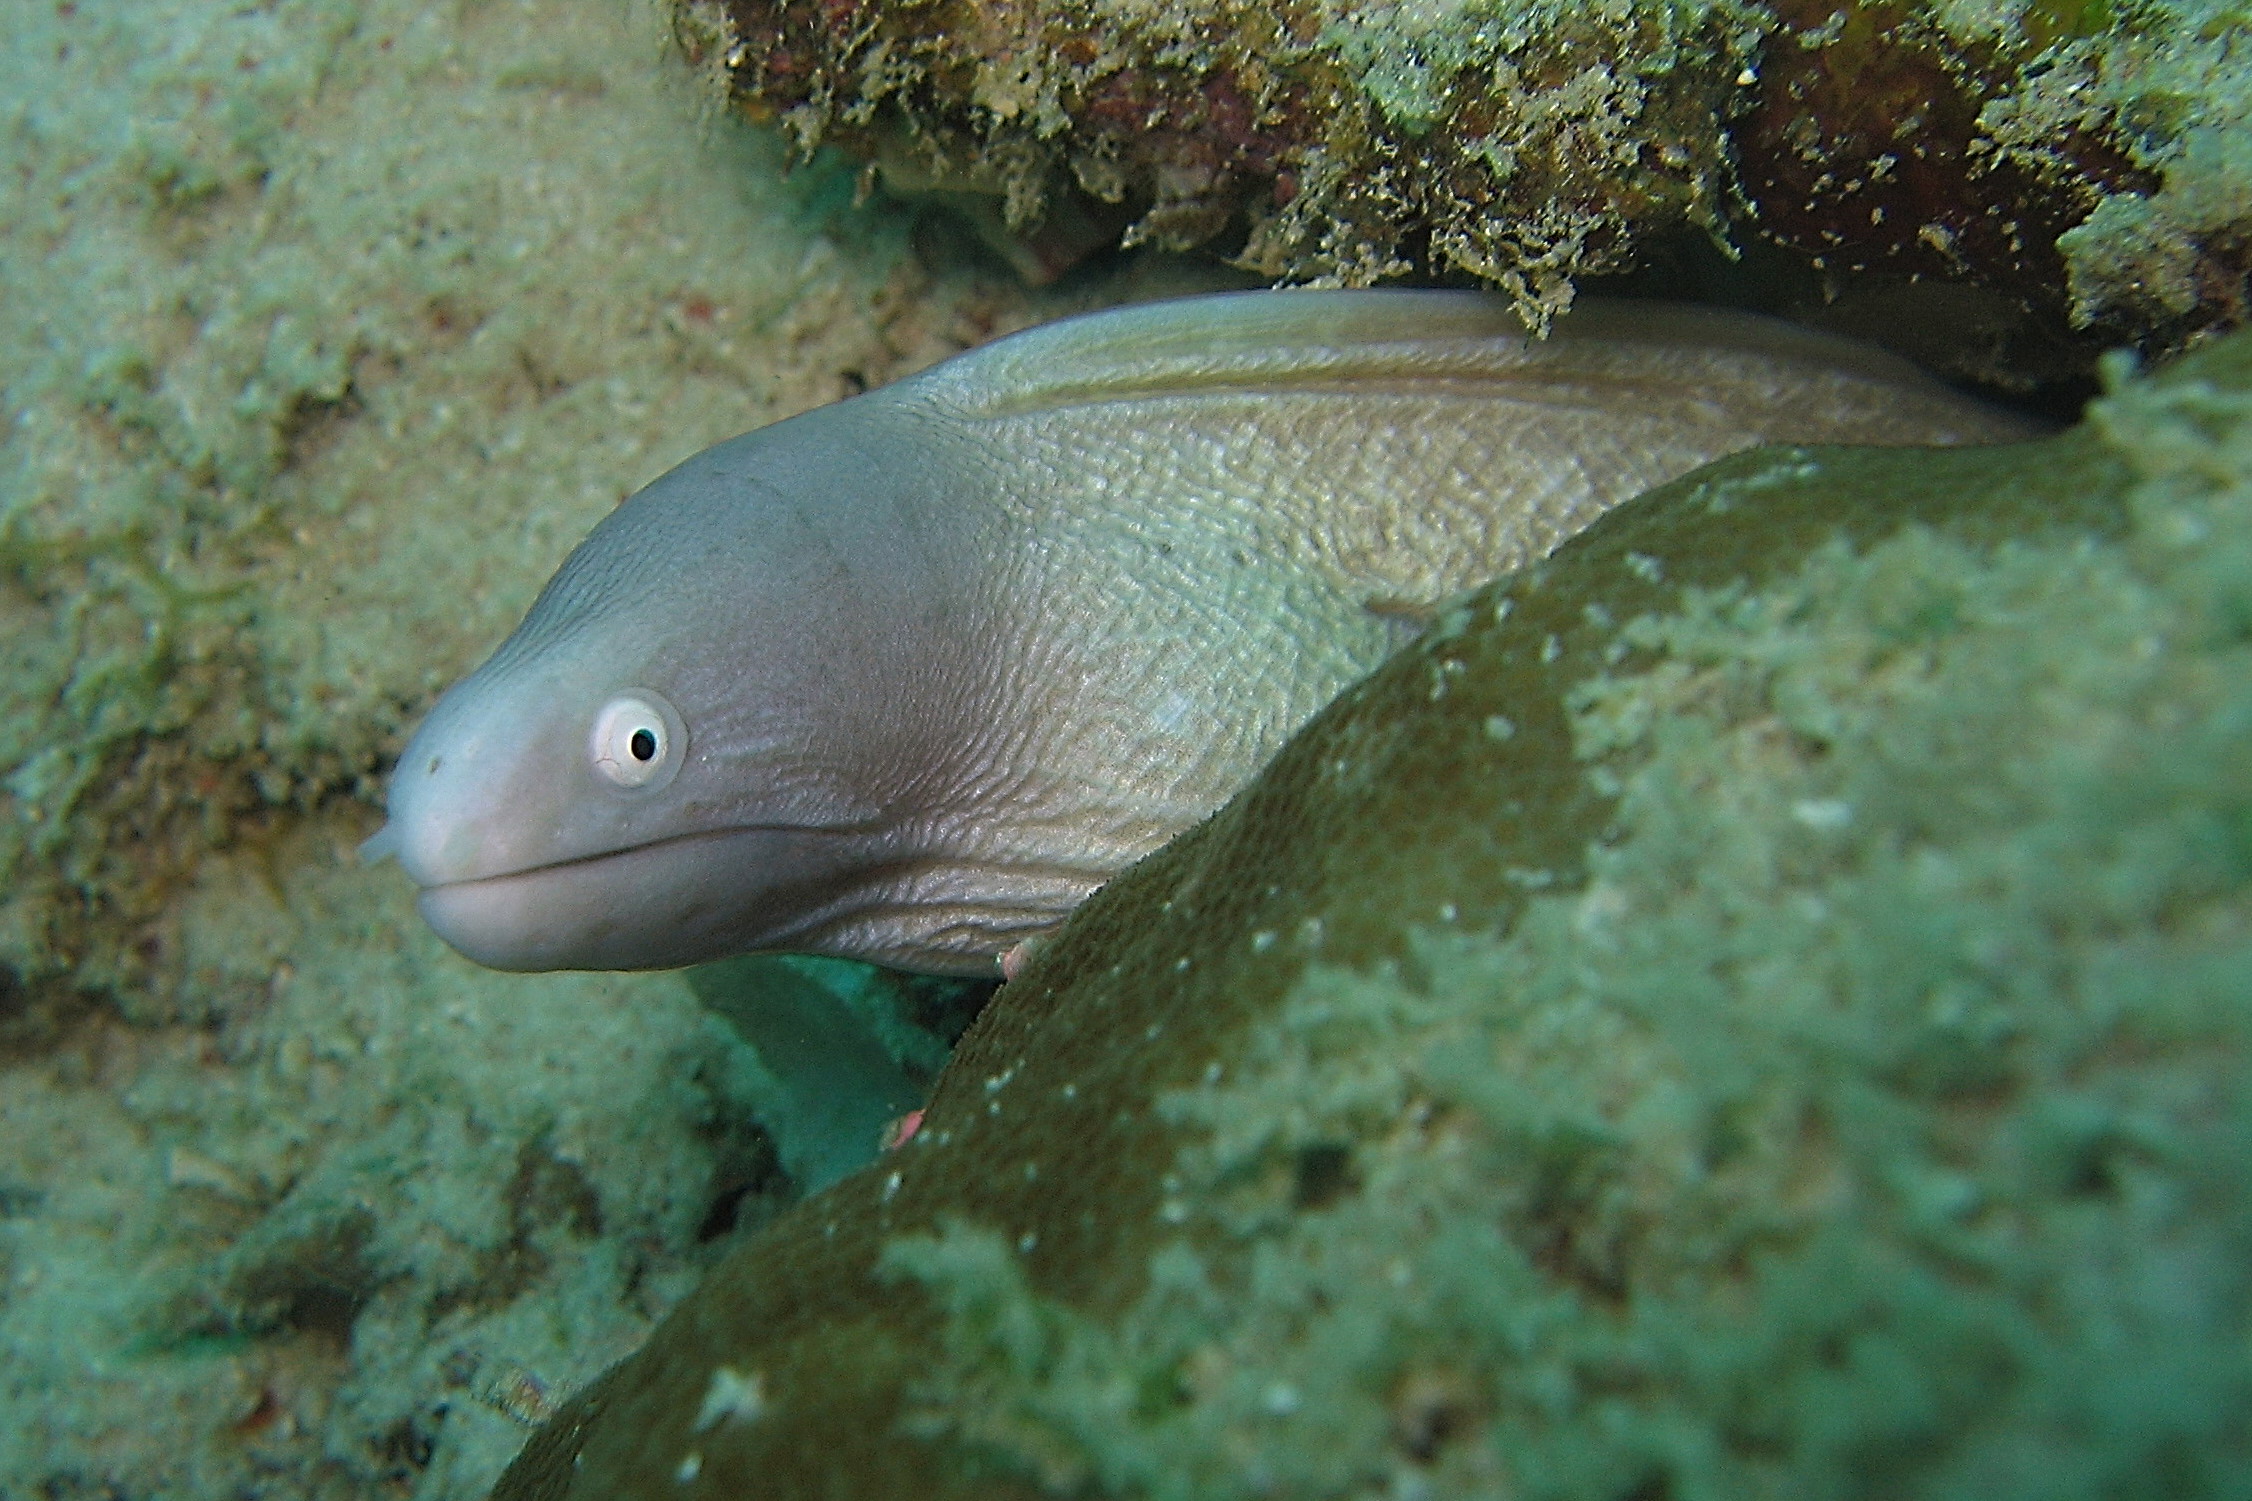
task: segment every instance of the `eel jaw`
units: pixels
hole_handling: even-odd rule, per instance
[[[417,907],[434,932],[463,955],[486,967],[507,971],[668,969],[781,943],[832,913],[854,884],[854,844],[822,831],[751,826],[669,837],[629,848],[504,873],[423,885]]]

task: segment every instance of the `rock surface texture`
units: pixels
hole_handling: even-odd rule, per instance
[[[1106,241],[1217,249],[1268,277],[1358,285],[1408,273],[1466,275],[1508,290],[1535,319],[1568,304],[1576,279],[1630,268],[1685,228],[1745,248],[1777,249],[1813,308],[1848,290],[1897,323],[1905,287],[1932,277],[1954,286],[1917,319],[1971,324],[1952,359],[1988,378],[2091,357],[2107,338],[2167,349],[2200,329],[2243,321],[2252,255],[2252,161],[2242,147],[2252,101],[2240,13],[2207,0],[2117,6],[2105,0],[1787,0],[1780,4],[1437,0],[1431,3],[1049,0],[999,7],[963,0],[680,0],[675,10],[685,50],[754,116],[780,118],[805,146],[834,141],[878,164],[897,185],[987,195],[1018,236],[1014,255],[1037,278]],[[2076,356],[2040,347],[2069,326],[2097,331]]]

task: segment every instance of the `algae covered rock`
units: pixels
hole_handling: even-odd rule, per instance
[[[751,1238],[642,1350],[564,1408],[502,1482],[499,1496],[1635,1496],[2240,1495],[2252,1456],[2252,756],[2252,340],[2240,338],[2105,398],[2080,430],[2019,449],[1921,453],[1776,449],[1735,457],[1619,510],[1542,566],[1478,592],[1317,720],[1227,809],[1101,891],[997,998],[961,1046],[914,1141]]]
[[[1730,0],[1280,0],[1040,0],[998,7],[967,0],[674,0],[683,49],[745,110],[786,124],[804,145],[833,141],[874,164],[898,185],[987,195],[1023,239],[1016,260],[1039,277],[1103,241],[1214,249],[1267,276],[1360,284],[1408,273],[1469,275],[1511,293],[1535,324],[1569,302],[1577,279],[1633,267],[1683,232],[1778,250],[1834,297],[1839,277],[1867,273],[1892,290],[1927,277],[1990,294],[1978,318],[2006,324],[2013,313],[2051,336],[2087,323],[2154,349],[2244,319],[2252,257],[2252,160],[2242,147],[2252,113],[2241,13],[2225,0],[1792,0],[1762,5]]]

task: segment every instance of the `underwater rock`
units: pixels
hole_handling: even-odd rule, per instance
[[[751,1237],[632,1357],[563,1407],[498,1486],[499,1498],[678,1497],[2223,1495],[2252,1461],[2252,760],[2252,336],[2237,336],[2146,382],[2121,382],[2072,433],[2010,450],[1763,450],[1722,462],[1618,510],[1541,565],[1478,592],[1316,720],[1225,810],[1104,888],[1002,991],[962,1043],[912,1141]]]
[[[833,141],[873,163],[902,187],[990,194],[1023,237],[1011,259],[1044,278],[1122,227],[1122,244],[1219,248],[1267,277],[1363,284],[1409,272],[1463,272],[1508,291],[1535,321],[1568,305],[1576,279],[1633,266],[1655,242],[1684,230],[1785,247],[1829,281],[1866,271],[1888,282],[1934,276],[1985,288],[2054,331],[2090,324],[2154,350],[2245,318],[2252,242],[2252,162],[2241,149],[2252,97],[2238,14],[2211,0],[2167,0],[2132,8],[2091,0],[1986,7],[1902,0],[1573,4],[1460,0],[1413,6],[1310,0],[1265,4],[1042,3],[996,9],[967,0],[675,0],[676,28],[688,57],[754,117],[781,119],[804,146]]]

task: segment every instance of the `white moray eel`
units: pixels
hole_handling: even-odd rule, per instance
[[[1726,453],[1765,443],[1951,444],[2024,438],[2031,430],[1870,351],[1741,314],[1653,304],[1585,305],[1534,341],[1497,300],[1470,293],[1289,291],[1184,299],[1085,316],[1007,338],[896,384],[719,444],[652,483],[594,528],[492,658],[443,697],[402,754],[374,851],[398,856],[438,934],[474,960],[506,969],[671,967],[758,948],[834,953],[936,972],[991,974],[1002,951],[1056,922],[1111,875],[1225,802],[1323,704],[1383,660],[1445,598],[1540,557],[1614,505]]]

